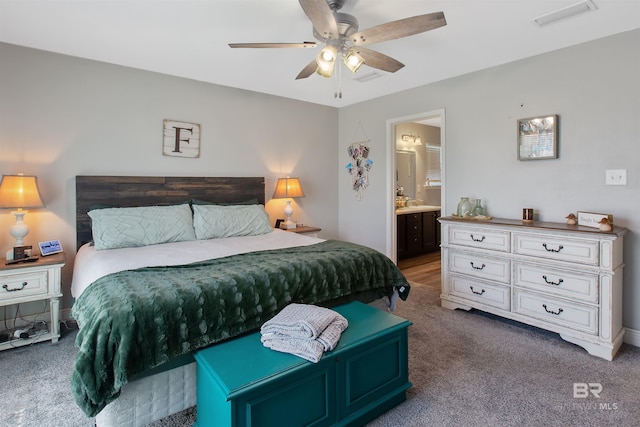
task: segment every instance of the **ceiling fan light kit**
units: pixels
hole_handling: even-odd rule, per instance
[[[348,51],[344,57],[344,62],[347,67],[351,72],[355,74],[356,72],[365,62],[361,55],[359,55],[357,51],[353,48]]]
[[[359,32],[357,19],[352,15],[338,12],[347,0],[299,0],[300,5],[312,24],[314,37],[325,45],[315,58],[301,70],[296,79],[304,79],[315,73],[328,78],[333,76],[337,59],[341,58],[345,65],[354,74],[364,65],[393,74],[405,65],[388,56],[373,50],[363,48],[360,46],[386,41],[393,40],[429,31],[446,25],[446,21],[443,12],[438,12],[397,20],[376,26]],[[228,45],[233,48],[304,48],[317,46],[312,41],[302,43],[233,43]]]
[[[318,66],[316,72],[320,75],[328,78],[332,76],[335,66],[336,59],[337,55],[337,48],[331,45],[327,45],[320,51],[316,57],[316,61]]]

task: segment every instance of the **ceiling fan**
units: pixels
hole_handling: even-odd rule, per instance
[[[315,72],[325,77],[332,77],[337,59],[341,58],[349,70],[354,73],[363,65],[393,73],[404,67],[402,63],[384,54],[362,47],[371,44],[400,38],[417,34],[447,25],[443,12],[431,13],[398,20],[379,25],[359,32],[357,19],[352,15],[338,12],[347,0],[299,0],[301,7],[313,25],[313,34],[315,38],[325,45],[315,58],[297,74],[296,80],[307,78]],[[313,48],[317,46],[317,42],[305,42],[301,43],[229,43],[230,48]]]

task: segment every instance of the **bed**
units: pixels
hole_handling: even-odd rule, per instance
[[[195,350],[253,331],[290,302],[332,306],[356,299],[393,309],[397,297],[406,299],[410,288],[403,275],[387,257],[369,248],[345,242],[314,238],[271,228],[263,206],[265,201],[264,178],[76,176],[78,254],[74,266],[72,294],[75,299],[72,313],[80,326],[76,341],[78,349],[72,380],[72,390],[77,404],[90,417],[96,416],[96,425],[143,425],[195,405],[195,366],[191,353]]]

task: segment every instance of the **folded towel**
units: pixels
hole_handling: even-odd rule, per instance
[[[265,347],[278,351],[293,354],[317,364],[321,358],[324,351],[324,346],[318,341],[313,339],[297,338],[273,338],[271,339],[262,340]]]
[[[295,346],[308,345],[315,349],[317,347],[316,343],[319,343],[322,347],[322,351],[331,351],[336,347],[343,331],[348,327],[348,323],[345,318],[338,314],[338,317],[329,325],[321,333],[316,339],[292,337],[275,332],[262,333],[261,340],[266,347],[270,341],[285,341],[289,340],[296,343]]]
[[[345,318],[338,314],[335,320],[320,334],[316,340],[322,344],[324,348],[324,351],[330,351],[334,349],[337,345],[340,339],[342,333],[348,326],[348,322]]]
[[[312,305],[291,303],[284,308],[278,314],[268,321],[263,324],[261,328],[261,333],[276,333],[290,337],[315,339],[339,316],[345,319],[335,311],[325,308]]]
[[[311,305],[299,304],[289,304],[280,313],[262,326],[261,331],[261,341],[265,347],[278,351],[293,354],[315,363],[321,359],[323,352],[333,350],[338,344],[341,334],[348,326],[348,321],[340,314],[332,310]]]

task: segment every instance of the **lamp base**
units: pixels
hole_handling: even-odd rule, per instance
[[[23,246],[24,242],[24,238],[29,232],[29,228],[26,223],[23,222],[23,217],[29,212],[24,210],[19,209],[19,210],[10,212],[16,217],[16,221],[10,229],[11,236],[15,238],[15,244],[14,246],[18,247]]]
[[[286,203],[284,211],[285,217],[286,215],[286,220],[282,226],[282,228],[287,229],[292,229],[296,228],[296,223],[294,223],[291,219],[291,217],[293,213],[293,209],[291,205],[291,200],[287,200]]]

